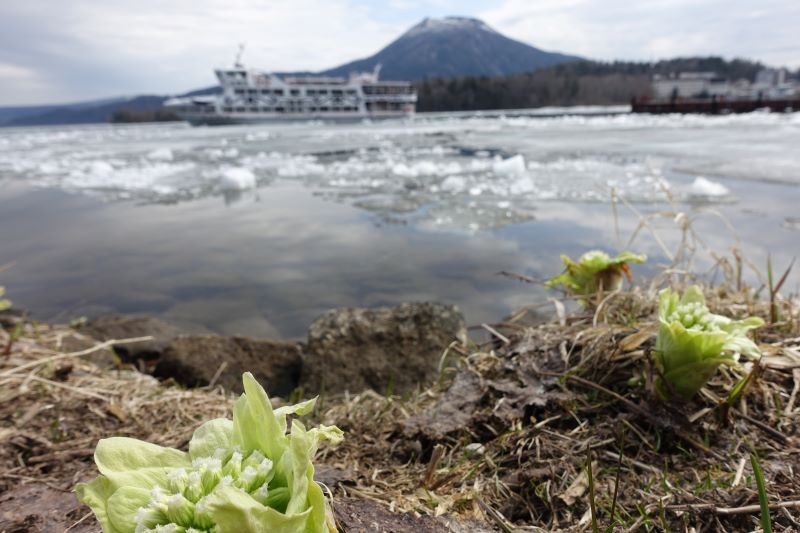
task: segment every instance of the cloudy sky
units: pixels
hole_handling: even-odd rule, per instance
[[[754,58],[773,64],[800,67],[800,40],[796,37],[800,20],[800,0],[556,0],[388,0],[384,1],[324,0],[11,0],[0,2],[0,106],[64,102],[143,93],[174,93],[214,84],[211,68],[232,63],[238,42],[246,42],[245,63],[269,70],[312,70],[326,68],[374,53],[425,16],[463,15],[480,18],[504,34],[541,48],[601,59],[651,60],[682,55],[717,55]]]

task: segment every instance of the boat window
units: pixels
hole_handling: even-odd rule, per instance
[[[233,112],[233,107],[227,106],[226,106],[222,109],[224,109],[224,112],[229,113]]]
[[[277,95],[282,96],[284,93],[283,89],[274,89],[273,92],[273,94]]]
[[[345,92],[349,95],[354,95],[358,92],[354,89],[349,89]]]
[[[235,110],[237,112],[245,112],[245,108],[243,107],[236,107]]]
[[[311,96],[312,95],[316,95],[317,93],[318,92],[314,89],[306,89],[306,94]]]
[[[328,90],[326,89],[320,89],[318,92],[318,94],[322,95],[326,95],[328,94]]]
[[[329,111],[329,109],[330,108],[322,106],[324,107],[320,107],[320,111],[325,112]]]
[[[276,107],[275,110],[275,112],[284,112],[284,107]]]
[[[294,96],[299,96],[300,94],[300,90],[298,89],[291,89],[290,92],[291,95]]]
[[[343,91],[339,89],[335,89],[331,91],[331,94],[334,96],[341,96],[343,93]]]
[[[262,95],[267,95],[271,94],[271,93],[270,89],[262,89],[261,92]]]
[[[240,95],[244,94],[246,90],[242,89],[239,88],[234,90],[235,94]]]

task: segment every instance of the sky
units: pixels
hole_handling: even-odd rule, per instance
[[[800,68],[800,0],[502,0],[488,1],[464,0],[369,0],[10,0],[0,2],[0,106],[69,102],[146,93],[174,94],[215,84],[212,68],[232,64],[239,43],[245,43],[244,62],[249,66],[275,71],[320,70],[373,54],[423,18],[453,15],[478,17],[503,34],[537,47],[602,60],[650,60],[689,55],[717,55],[757,59],[770,64]]]

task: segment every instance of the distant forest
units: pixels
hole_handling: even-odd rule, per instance
[[[651,77],[655,74],[668,75],[672,73],[695,71],[711,71],[729,79],[747,79],[752,81],[758,71],[765,67],[761,63],[738,59],[727,61],[718,57],[680,58],[651,63],[633,62],[608,62],[581,61],[565,63],[531,73],[497,77],[465,77],[453,79],[433,79],[417,82],[418,99],[417,110],[421,112],[430,111],[446,111],[532,108],[546,106],[601,105],[625,104],[636,98],[649,97],[651,90]]]
[[[628,104],[634,98],[649,97],[651,90],[651,79],[654,74],[668,75],[673,73],[706,71],[714,72],[731,80],[746,79],[752,81],[758,71],[765,67],[761,63],[739,59],[730,61],[717,57],[667,59],[655,63],[619,62],[572,61],[530,73],[493,77],[483,76],[429,79],[414,82],[418,95],[417,111],[461,111],[526,108],[549,106],[596,105]],[[30,113],[17,116],[4,116],[0,107],[0,126],[13,126],[110,122],[143,122],[177,120],[177,116],[161,107],[168,97],[160,95],[141,95],[130,99],[66,106],[45,106],[31,108]],[[217,94],[221,88],[215,86],[188,93],[187,96]],[[791,75],[800,79],[800,69]]]

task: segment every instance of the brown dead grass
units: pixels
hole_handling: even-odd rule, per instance
[[[322,450],[318,463],[337,470],[333,496],[349,495],[381,502],[392,510],[475,518],[507,531],[590,531],[589,486],[586,465],[592,463],[594,501],[601,529],[610,526],[616,531],[749,531],[758,529],[758,514],[747,507],[758,502],[748,458],[752,447],[759,453],[772,505],[787,504],[772,513],[775,531],[800,531],[800,510],[791,506],[800,498],[798,435],[800,368],[800,333],[797,306],[782,301],[782,322],[758,331],[764,355],[758,375],[739,404],[727,409],[722,402],[731,386],[745,374],[742,369],[723,369],[692,403],[676,405],[654,401],[647,385],[651,378],[649,352],[655,331],[653,293],[636,290],[608,297],[599,312],[565,317],[565,324],[550,323],[535,327],[495,326],[505,340],[495,337],[489,345],[452,346],[439,384],[409,397],[385,397],[373,392],[322,398],[313,417],[346,430],[346,440],[339,448]],[[120,434],[182,449],[195,429],[203,420],[230,415],[233,397],[219,388],[186,390],[128,369],[104,369],[89,361],[107,345],[67,352],[65,340],[81,337],[67,326],[28,325],[7,356],[0,356],[0,493],[32,481],[67,491],[78,481],[97,475],[90,457],[99,438]],[[755,314],[766,317],[769,309],[749,292],[717,289],[707,293],[711,309],[732,316]],[[0,347],[8,343],[9,333],[1,332]]]

